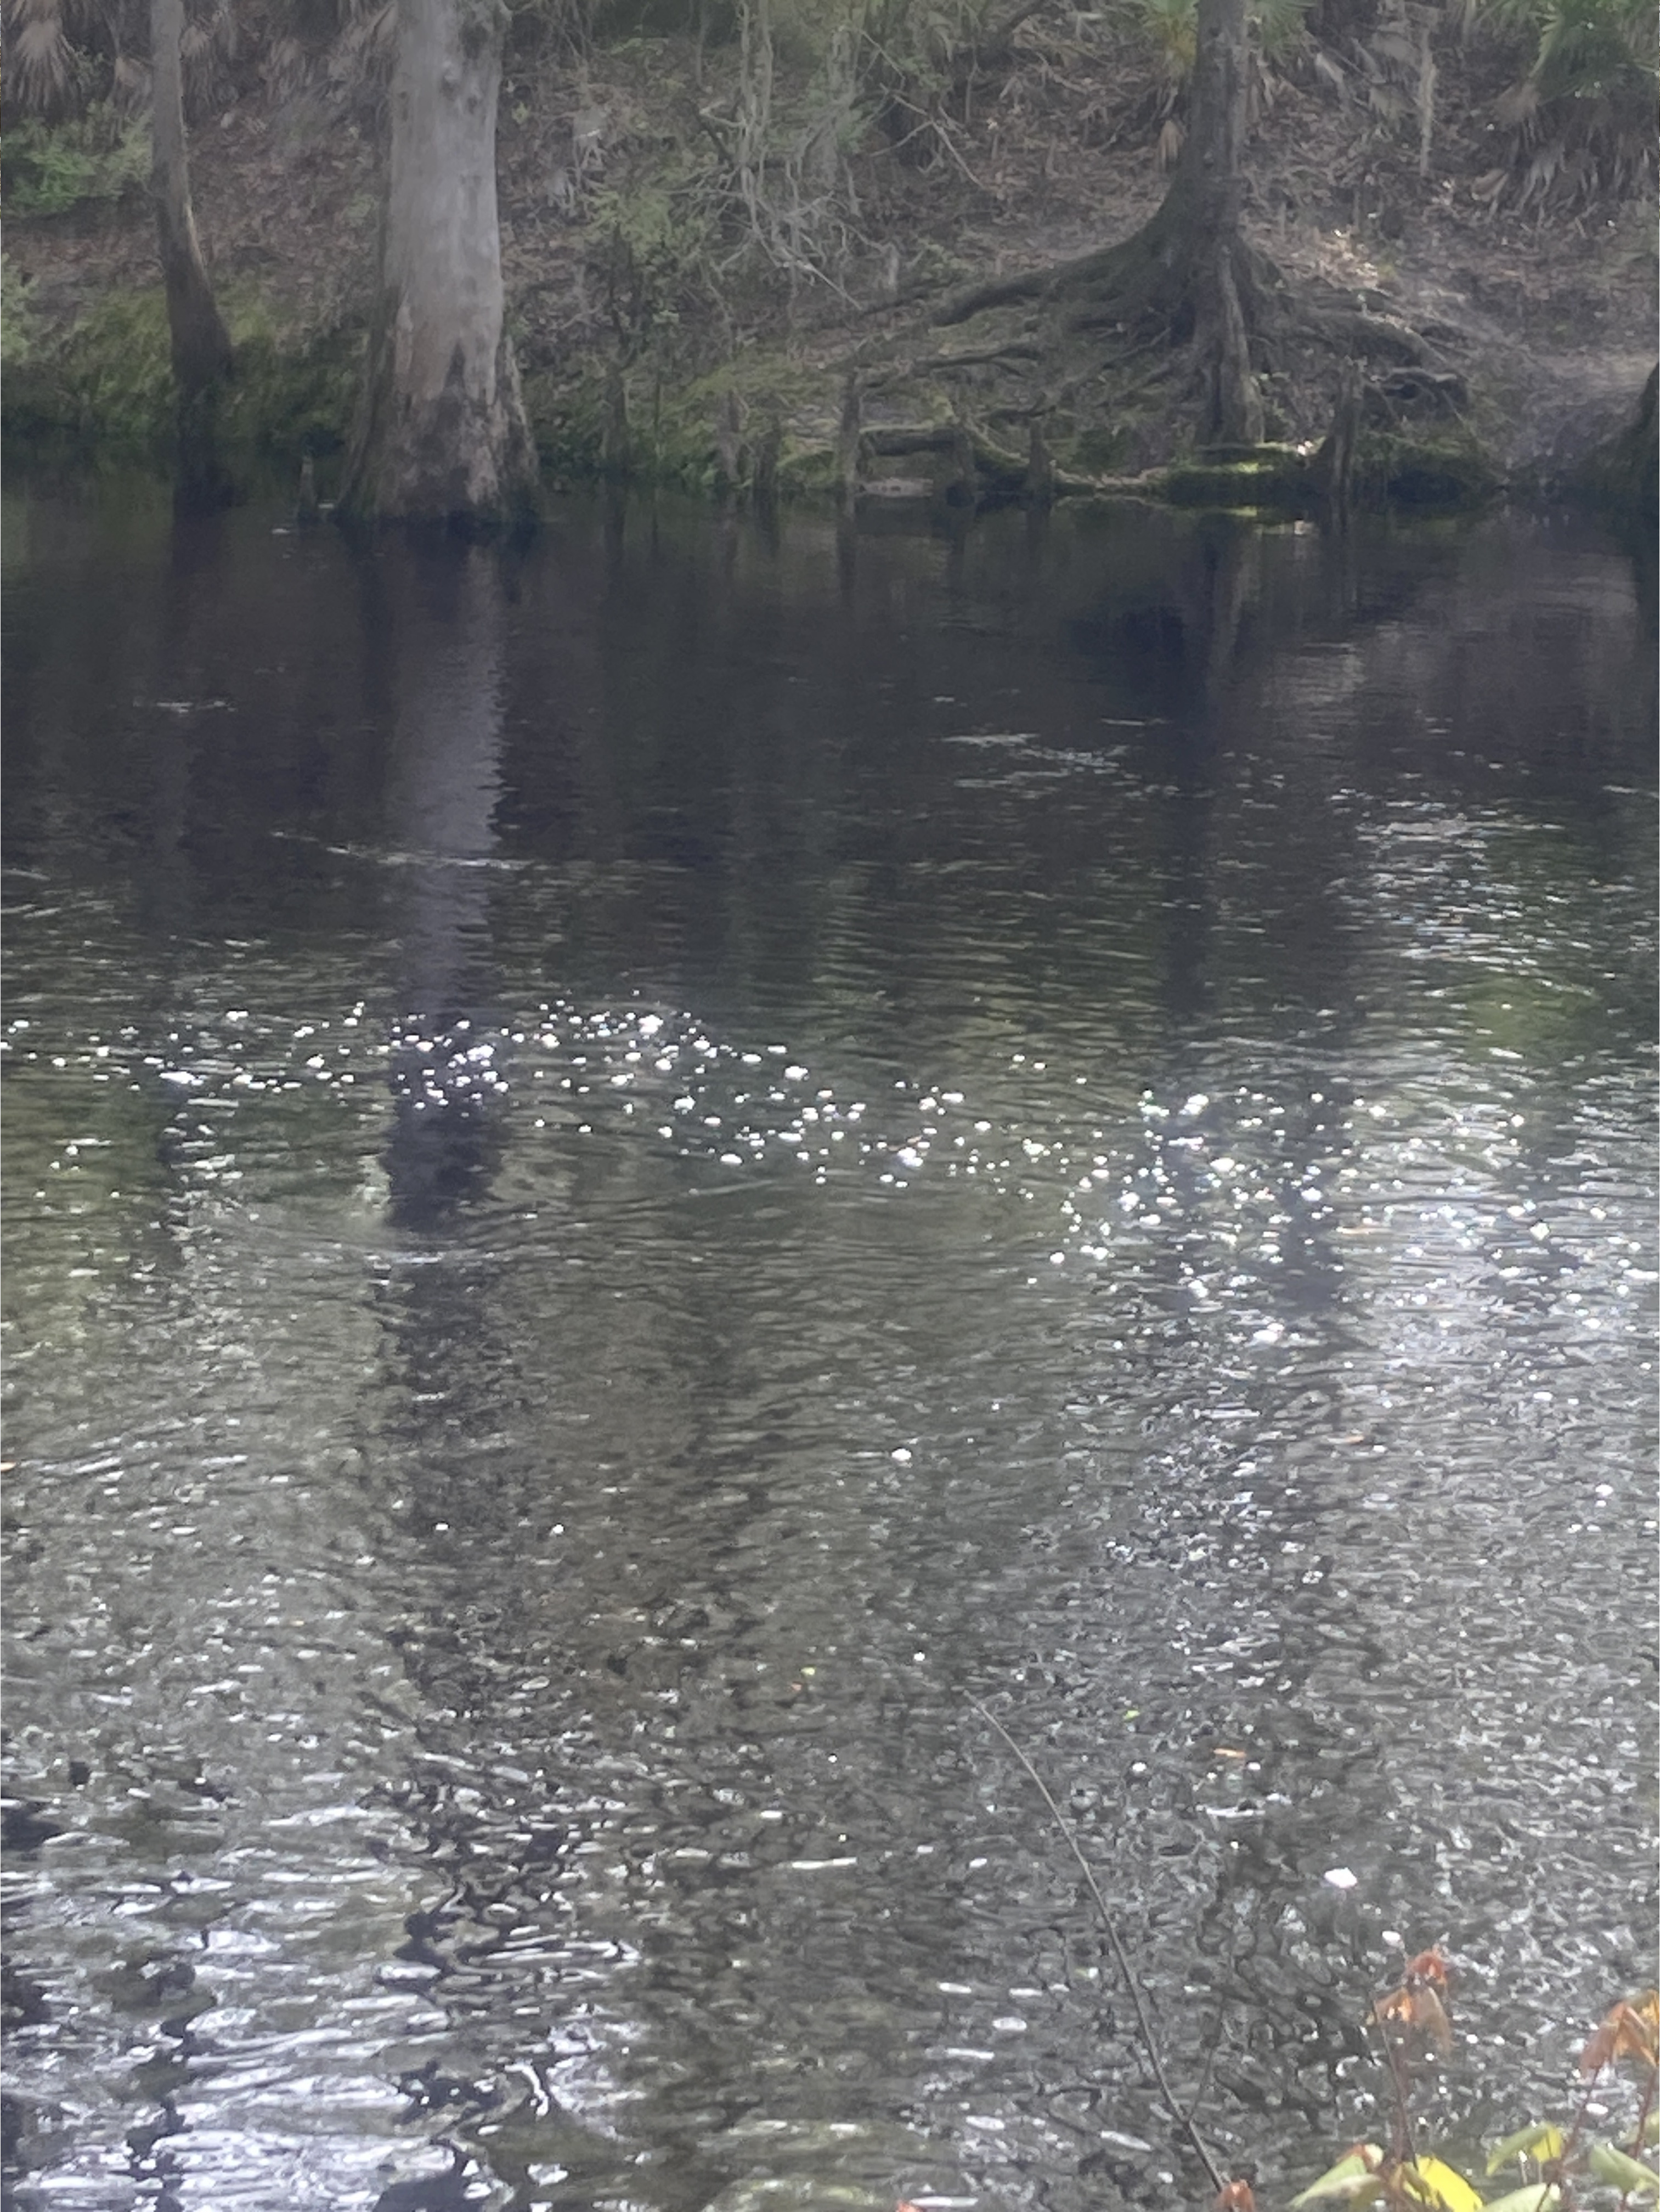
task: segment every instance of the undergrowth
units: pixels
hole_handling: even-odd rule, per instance
[[[0,189],[7,214],[48,216],[63,213],[86,201],[114,201],[143,188],[150,167],[149,132],[144,122],[119,115],[106,104],[98,104],[72,120],[52,125],[37,116],[25,116],[9,125],[0,143]]]
[[[519,0],[513,11],[514,53],[547,48],[579,82],[596,59],[659,48],[695,52],[696,114],[653,119],[652,137],[678,141],[690,173],[678,189],[674,238],[712,222],[727,254],[756,256],[791,285],[835,285],[871,232],[848,165],[853,149],[882,143],[908,167],[971,172],[967,133],[1020,64],[1073,46],[1152,75],[1140,122],[1166,167],[1178,150],[1195,38],[1195,0],[1108,0],[1092,8],[1044,9],[1023,0]],[[1507,154],[1495,190],[1526,205],[1581,205],[1597,192],[1630,192],[1653,174],[1660,46],[1652,0],[1254,0],[1255,93],[1261,106],[1286,73],[1323,83],[1367,128],[1415,139],[1427,174],[1437,129],[1440,55],[1451,42],[1485,41],[1510,59],[1510,85],[1489,111]],[[46,214],[129,190],[147,169],[145,13],[133,0],[0,0],[6,40],[4,189],[10,212]],[[278,103],[307,88],[338,108],[373,109],[384,100],[395,16],[391,0],[253,0],[233,15],[228,0],[191,0],[184,58],[192,113],[252,93]],[[611,234],[645,266],[662,243],[630,238],[624,210]],[[580,146],[566,176],[574,199],[594,181]]]
[[[0,255],[0,363],[9,369],[24,364],[31,356],[40,337],[39,319],[29,303],[27,286],[9,260]]]
[[[98,302],[66,335],[46,339],[27,312],[26,292],[7,269],[4,310],[7,360],[6,424],[9,437],[58,445],[99,444],[143,453],[164,450],[173,434],[176,406],[164,296],[159,288],[112,294]],[[258,295],[245,287],[231,287],[221,300],[234,349],[234,366],[219,420],[227,445],[272,454],[325,453],[338,449],[352,416],[361,371],[362,331],[349,327],[296,337],[279,328]]]

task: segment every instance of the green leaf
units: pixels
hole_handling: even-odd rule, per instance
[[[1291,2212],[1299,2212],[1299,2208],[1320,2201],[1341,2200],[1351,2203],[1366,2203],[1382,2194],[1383,2185],[1377,2170],[1383,2157],[1378,2146],[1365,2144],[1358,2146],[1292,2201]]]
[[[1600,2142],[1591,2145],[1588,2162],[1596,2178],[1627,2193],[1660,2198],[1660,2172],[1612,2146]]]
[[[1642,2148],[1651,2148],[1660,2142],[1660,2108],[1649,2111],[1644,2120],[1639,2138],[1639,2145]]]
[[[1486,2163],[1486,2172],[1490,2176],[1512,2159],[1527,2154],[1541,2163],[1560,2156],[1565,2142],[1560,2130],[1552,2123],[1533,2123],[1512,2133],[1491,2151]]]
[[[1476,2190],[1464,2177],[1434,2156],[1426,2154],[1406,2163],[1401,2170],[1424,2201],[1439,2209],[1439,2212],[1482,2212],[1483,2202]]]
[[[1554,2212],[1560,2201],[1560,2190],[1555,2183],[1537,2183],[1527,2185],[1487,2203],[1485,2212]]]

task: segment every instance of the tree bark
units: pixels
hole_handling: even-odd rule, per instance
[[[151,185],[168,318],[172,368],[180,397],[187,403],[195,401],[228,375],[232,363],[232,343],[216,305],[203,261],[192,207],[183,98],[181,50],[185,0],[151,0],[153,127]]]
[[[1177,184],[1185,187],[1188,221],[1195,234],[1195,331],[1206,385],[1201,437],[1209,441],[1241,445],[1259,443],[1263,431],[1262,401],[1250,365],[1246,301],[1254,301],[1256,282],[1242,238],[1243,159],[1247,123],[1248,57],[1245,0],[1198,0],[1195,76],[1189,132],[1179,161]]]
[[[505,320],[496,177],[496,121],[507,11],[503,0],[398,0],[398,46],[392,88],[390,173],[382,234],[380,285],[373,315],[364,388],[340,505],[348,515],[486,526],[522,516],[534,502],[537,467]]]
[[[1361,422],[1363,386],[1359,364],[1352,359],[1345,362],[1341,374],[1330,429],[1314,458],[1313,472],[1330,519],[1341,527],[1347,522],[1353,501],[1357,443]]]
[[[850,371],[845,381],[836,447],[836,488],[838,499],[843,506],[850,508],[856,499],[859,483],[863,400],[857,374]]]
[[[1166,205],[1210,239],[1237,237],[1243,193],[1243,160],[1245,137],[1248,53],[1245,0],[1196,0],[1196,45],[1188,132],[1178,159]]]
[[[1175,335],[1192,337],[1201,381],[1201,439],[1206,444],[1250,445],[1260,441],[1264,427],[1261,395],[1250,363],[1250,337],[1257,317],[1259,278],[1241,228],[1249,59],[1245,0],[1197,0],[1196,49],[1188,131],[1164,200],[1140,234],[1118,251],[1142,264],[1139,278],[1124,289],[1169,315]]]

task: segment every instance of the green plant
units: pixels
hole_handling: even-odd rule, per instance
[[[832,24],[816,55],[814,72],[802,96],[793,103],[781,95],[776,83],[775,32],[771,0],[740,0],[739,78],[735,115],[725,144],[730,159],[727,179],[746,247],[755,250],[794,288],[804,280],[838,283],[837,273],[853,239],[850,220],[855,210],[844,159],[864,125],[860,100],[858,44],[847,23]]]
[[[9,125],[20,117],[58,119],[85,115],[89,108],[106,100],[130,112],[143,107],[148,97],[149,9],[144,0],[0,0],[6,43],[5,109]],[[188,0],[181,49],[187,95],[195,108],[221,101],[231,82],[231,64],[252,33],[256,41],[270,37],[272,24],[264,10],[282,0],[258,0],[253,21],[232,10],[231,0]],[[297,9],[317,4],[317,0],[292,0]]]
[[[42,215],[61,213],[82,202],[118,199],[144,185],[149,168],[149,131],[142,122],[120,117],[106,104],[99,104],[78,119],[54,125],[28,116],[9,125],[0,145],[0,184],[8,213]]]
[[[1645,2157],[1660,2135],[1655,2093],[1660,2076],[1660,1995],[1652,1990],[1614,2005],[1587,2043],[1578,2063],[1584,2086],[1577,2111],[1566,2129],[1550,2122],[1530,2122],[1495,2145],[1485,2160],[1487,2177],[1516,2164],[1523,2174],[1519,2185],[1486,2202],[1463,2173],[1417,2141],[1412,2110],[1413,2092],[1428,2056],[1448,2057],[1452,2051],[1446,1964],[1438,1950],[1430,1949],[1408,1960],[1400,1982],[1373,2005],[1368,2024],[1379,2039],[1386,2063],[1390,2122],[1389,2146],[1360,2142],[1291,2202],[1292,2212],[1314,2205],[1383,2206],[1384,2212],[1578,2212],[1588,2195],[1612,2195],[1622,2212],[1635,2203],[1660,2201],[1660,2171]],[[1600,2087],[1612,2069],[1623,2063],[1630,2066],[1638,2087],[1636,2111],[1621,2142],[1588,2134]]]
[[[958,142],[982,79],[1008,67],[1015,31],[1037,8],[1029,0],[855,0],[846,15],[853,78],[895,151],[908,166],[924,169],[947,161],[974,179]]]
[[[0,256],[0,363],[9,368],[23,365],[30,357],[39,340],[38,319],[29,304],[24,282],[9,261]]]
[[[634,359],[654,339],[672,330],[695,297],[708,297],[713,289],[712,270],[718,240],[718,187],[711,162],[700,148],[679,149],[653,172],[633,179],[625,188],[596,185],[590,201],[593,241],[590,260],[599,279],[605,309],[624,359]]]
[[[1581,202],[1605,191],[1627,191],[1653,174],[1657,96],[1660,93],[1660,27],[1646,0],[1491,0],[1487,13],[1495,26],[1531,39],[1534,50],[1530,69],[1500,97],[1498,118],[1513,132],[1511,163],[1516,198],[1523,202]]]
[[[1194,0],[1128,0],[1125,13],[1133,37],[1154,59],[1171,103],[1189,79],[1196,55],[1196,9]]]
[[[46,337],[29,320],[26,302],[18,325],[13,301],[21,288],[8,267],[3,302],[7,346],[6,424],[9,435],[55,440],[87,449],[159,450],[175,428],[177,398],[172,372],[165,300],[160,288],[109,293],[64,334]],[[350,324],[308,332],[273,328],[268,312],[251,287],[230,287],[222,299],[235,349],[235,372],[222,400],[219,425],[228,448],[288,456],[337,450],[350,425],[361,379],[362,329]],[[9,350],[21,337],[22,353]]]
[[[1636,0],[1489,0],[1485,13],[1493,22],[1520,31],[1535,40],[1535,57],[1526,81],[1535,86],[1541,101],[1567,98],[1596,100],[1632,93],[1653,98],[1660,61],[1660,40],[1653,9]]]
[[[271,99],[281,100],[321,77],[337,99],[355,98],[384,83],[390,67],[394,0],[187,0],[180,49],[188,109],[192,118],[216,111],[239,83],[246,89],[256,73]],[[4,106],[9,135],[21,122],[90,118],[101,105],[131,117],[148,106],[149,14],[147,0],[0,0],[5,40]]]
[[[1191,70],[1196,48],[1196,0],[1122,0],[1116,15],[1122,27],[1182,81]],[[1312,0],[1254,0],[1248,12],[1258,50],[1271,60],[1281,59],[1294,51],[1305,36],[1305,21]]]

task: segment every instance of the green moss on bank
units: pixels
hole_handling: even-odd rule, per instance
[[[1375,433],[1359,439],[1357,452],[1356,483],[1363,505],[1424,510],[1467,510],[1483,505],[1503,492],[1504,481],[1490,454],[1468,434],[1423,439]]]
[[[65,452],[112,449],[146,457],[165,454],[173,435],[175,408],[164,295],[158,287],[109,295],[59,337],[31,337],[8,363],[0,417],[8,442]],[[362,333],[349,328],[295,335],[283,331],[257,295],[231,288],[220,300],[235,351],[234,368],[220,416],[222,436],[229,447],[273,458],[338,451],[350,426],[361,370]]]
[[[1353,497],[1362,507],[1462,511],[1481,506],[1503,490],[1502,479],[1491,457],[1474,441],[1462,434],[1420,439],[1392,433],[1373,433],[1362,435],[1356,452]],[[1158,488],[1171,504],[1259,513],[1306,514],[1318,511],[1323,497],[1312,453],[1302,447],[1268,445],[1236,454],[1207,454],[1171,466]]]
[[[1235,455],[1203,454],[1193,460],[1173,465],[1165,474],[1162,492],[1173,504],[1219,509],[1304,513],[1316,502],[1316,485],[1309,455],[1294,447],[1264,446]]]
[[[751,349],[718,366],[690,372],[661,356],[621,368],[590,356],[569,365],[530,363],[523,380],[526,410],[546,477],[554,484],[609,474],[708,495],[730,483],[752,489],[763,474],[782,497],[822,499],[841,489],[840,428],[848,362],[833,355],[809,362],[783,346]],[[163,294],[155,288],[110,295],[60,337],[43,337],[24,319],[15,325],[0,416],[9,443],[70,456],[115,452],[164,461],[173,443],[176,416]],[[253,291],[231,286],[221,298],[235,349],[235,370],[217,411],[217,434],[228,456],[286,464],[342,450],[356,410],[364,339],[359,328],[294,331]],[[921,477],[934,495],[956,500],[960,448],[931,434],[954,425],[972,446],[982,505],[1025,497],[1025,459],[970,423],[958,395],[902,364],[867,363],[864,477]],[[1454,509],[1478,505],[1502,488],[1493,461],[1466,433],[1426,439],[1371,431],[1359,442],[1353,490],[1358,506]],[[1203,453],[1136,479],[1139,492],[1183,506],[1280,514],[1317,512],[1320,490],[1307,449],[1269,443],[1242,452]],[[1085,490],[1122,431],[1103,418],[1085,415],[1052,423],[1068,490]],[[1019,422],[997,437],[1025,436]]]

